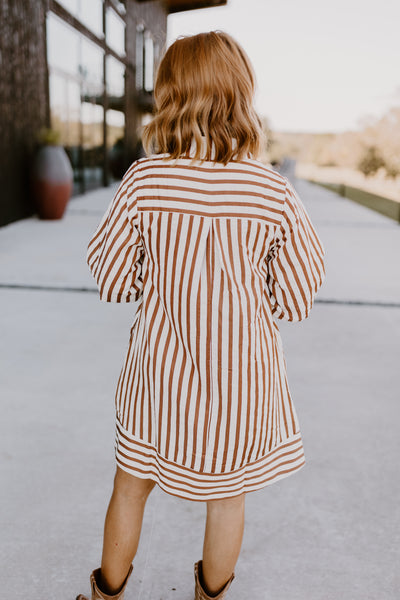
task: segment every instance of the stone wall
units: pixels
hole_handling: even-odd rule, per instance
[[[49,124],[48,80],[46,54],[45,31],[46,0],[0,0],[0,21],[1,25],[0,40],[0,225],[28,216],[34,212],[29,193],[29,166],[38,130]]]

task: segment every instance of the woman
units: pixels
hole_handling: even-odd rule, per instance
[[[207,502],[207,516],[202,560],[195,564],[195,599],[223,598],[233,578],[243,536],[245,495],[298,471],[304,465],[304,453],[296,414],[289,391],[279,330],[273,318],[298,321],[307,317],[324,276],[323,248],[300,199],[288,180],[257,160],[263,137],[253,106],[254,78],[249,60],[240,46],[226,33],[212,32],[179,39],[167,51],[158,70],[155,88],[156,115],[144,131],[144,143],[149,156],[136,161],[126,173],[116,195],[89,243],[87,262],[100,290],[100,299],[109,302],[139,302],[131,331],[129,345],[116,390],[116,473],[113,492],[106,517],[101,567],[91,574],[92,598],[122,598],[137,549],[146,499],[156,483],[168,493],[190,500]]]

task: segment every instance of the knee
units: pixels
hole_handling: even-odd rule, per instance
[[[245,500],[245,494],[243,494],[229,498],[224,498],[216,500],[211,500],[207,502],[207,512],[213,514],[225,514],[228,512],[240,512],[244,510]]]
[[[145,502],[155,485],[155,482],[149,479],[142,479],[129,474],[118,467],[114,479],[114,493],[131,499],[137,501]]]

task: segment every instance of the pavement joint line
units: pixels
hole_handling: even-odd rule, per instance
[[[67,286],[51,286],[35,284],[0,283],[0,289],[21,289],[36,291],[66,292],[85,293],[98,293],[98,289],[94,287],[89,287],[81,286],[83,287]]]
[[[94,287],[90,287],[82,286],[78,287],[74,286],[55,286],[35,284],[28,284],[8,283],[0,282],[0,289],[16,289],[38,291],[63,292],[82,293],[98,293],[98,289]],[[316,304],[343,305],[348,306],[362,306],[384,308],[400,308],[400,302],[391,302],[377,301],[359,300],[323,298],[316,298],[314,302]]]
[[[339,299],[317,298],[314,303],[319,304],[343,305],[350,306],[365,306],[369,307],[392,308],[400,308],[400,302],[369,301],[367,300],[343,300]]]

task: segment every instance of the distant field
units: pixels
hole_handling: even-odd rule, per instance
[[[400,179],[399,175],[395,180],[387,179],[382,172],[372,177],[366,177],[360,172],[349,168],[339,167],[321,167],[311,163],[298,162],[296,165],[296,176],[300,178],[311,179],[318,181],[329,183],[340,183],[355,187],[400,202]]]

